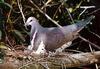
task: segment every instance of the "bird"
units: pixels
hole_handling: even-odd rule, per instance
[[[88,24],[89,24],[94,17],[93,14],[92,16],[85,18],[87,19],[81,20],[73,24],[65,26],[59,27],[53,27],[47,28],[49,27],[44,27],[40,25],[38,20],[34,17],[29,17],[26,22],[25,25],[26,26],[31,26],[30,35],[30,45],[28,46],[28,50],[33,51],[33,50],[36,51],[41,48],[41,49],[43,48],[44,50],[43,46],[44,48],[45,47],[46,52],[52,51],[50,52],[55,51],[59,48],[60,48],[65,45],[65,44],[74,40],[77,38],[78,38],[79,32]],[[42,40],[43,47],[39,44],[41,44],[41,43]]]

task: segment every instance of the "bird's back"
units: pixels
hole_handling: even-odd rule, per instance
[[[68,32],[67,33],[63,31],[68,31],[66,30],[62,30],[65,28],[61,27],[63,28],[55,27],[53,28],[48,28],[48,30],[45,30],[48,32],[45,32],[45,42],[44,42],[46,46],[46,49],[52,51],[60,47],[64,44],[70,41],[71,39],[72,41],[72,36],[70,34],[72,33]]]

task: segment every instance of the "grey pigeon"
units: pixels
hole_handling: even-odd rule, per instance
[[[42,40],[45,46],[45,48],[47,52],[51,51],[55,51],[58,47],[59,48],[64,45],[64,44],[69,42],[72,41],[78,37],[79,36],[77,36],[79,31],[85,27],[86,25],[90,23],[90,22],[94,17],[95,16],[91,16],[87,18],[82,21],[78,21],[77,23],[70,25],[59,27],[57,27],[45,28],[40,25],[37,19],[33,17],[29,17],[26,22],[25,25],[26,26],[32,25],[31,26],[31,30],[30,34],[31,44],[28,48],[29,50],[33,50],[36,51],[39,47]]]

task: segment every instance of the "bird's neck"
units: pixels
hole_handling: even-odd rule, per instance
[[[37,24],[31,26],[31,31],[36,30],[34,31],[38,30],[41,30],[43,27],[41,25]]]
[[[30,34],[32,37],[37,30],[38,32],[42,30],[44,28],[40,25],[35,25],[37,26],[32,26],[31,29]]]

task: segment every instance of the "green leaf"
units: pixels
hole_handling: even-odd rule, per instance
[[[0,47],[0,49],[7,49],[7,47],[6,46],[1,44]]]
[[[0,0],[0,3],[4,3],[4,0]]]
[[[20,31],[16,30],[13,30],[14,34],[18,37],[23,41],[25,41],[25,39]]]

